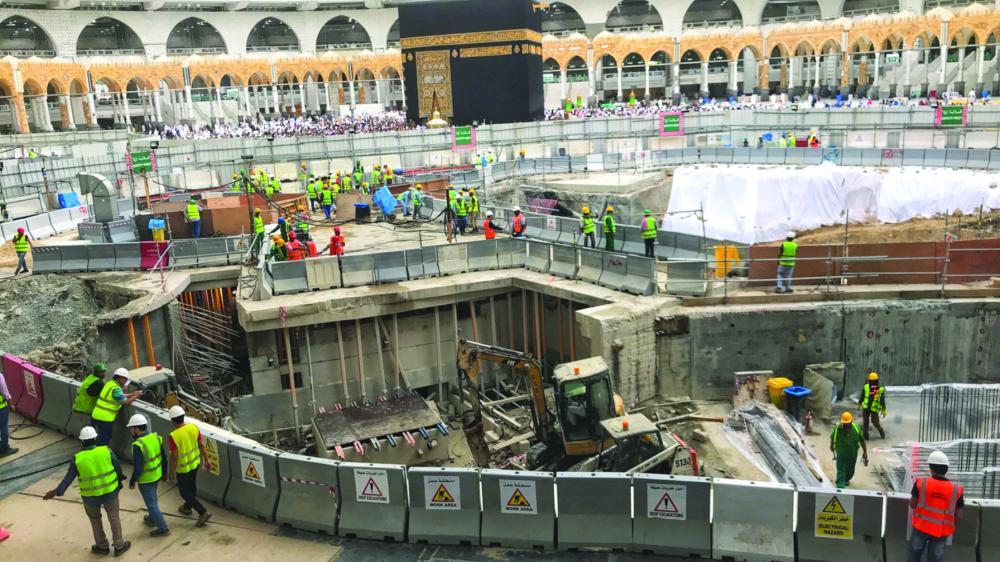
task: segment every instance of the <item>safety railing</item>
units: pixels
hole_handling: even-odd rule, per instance
[[[168,251],[163,251],[168,243],[151,241],[118,243],[102,243],[36,246],[32,248],[32,257],[35,271],[39,273],[62,273],[139,270],[146,271],[167,269],[211,267],[240,264],[249,243],[249,237],[244,236],[198,239],[182,239],[170,241]]]
[[[909,494],[825,488],[796,488],[790,485],[682,475],[519,471],[344,462],[276,450],[203,422],[192,420],[200,428],[209,456],[199,472],[199,496],[212,503],[257,518],[303,530],[344,537],[428,544],[457,544],[567,550],[585,548],[616,549],[686,558],[776,560],[881,560],[887,552],[895,560],[905,553],[910,525]],[[74,435],[87,420],[71,411],[80,382],[45,370],[7,353],[0,360],[15,411],[30,420],[63,434]],[[1000,501],[967,499],[948,552],[955,560],[1000,560],[1000,540],[991,531],[1000,520]],[[144,416],[151,430],[163,436],[171,430],[167,411],[139,400],[123,408],[114,431],[125,435],[124,422],[136,414]],[[411,438],[356,444],[362,455],[377,447],[433,447],[437,434],[415,435]],[[112,442],[118,455],[129,455],[127,439]]]
[[[25,218],[0,223],[0,244],[12,239],[17,232],[18,228],[24,228],[32,240],[40,240],[58,234],[76,229],[79,224],[89,219],[89,208],[84,206],[80,206],[47,212]]]

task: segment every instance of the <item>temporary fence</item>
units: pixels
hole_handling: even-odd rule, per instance
[[[203,422],[196,422],[205,438],[207,457],[199,475],[199,495],[207,501],[271,522],[337,536],[436,544],[495,545],[564,550],[596,547],[688,557],[748,560],[883,560],[903,560],[908,529],[908,494],[816,488],[800,488],[759,482],[652,474],[533,472],[488,469],[410,468],[402,465],[343,462],[274,450]],[[11,354],[3,354],[0,364],[13,398],[13,408],[52,429],[73,435],[78,429],[69,410],[79,383],[39,368]],[[977,547],[993,559],[998,547],[988,524],[1000,521],[1000,502],[966,499],[965,516],[959,521],[950,554],[961,560],[974,560]],[[145,416],[153,430],[164,435],[170,428],[167,413],[139,400],[124,409],[121,419],[137,413]],[[399,446],[426,446],[416,434],[414,443]]]
[[[32,256],[38,272],[56,273],[112,271],[119,270],[150,270],[156,268],[187,268],[237,265],[241,263],[250,241],[248,236],[221,238],[177,240],[170,242],[149,242],[103,243],[37,246],[32,248]]]

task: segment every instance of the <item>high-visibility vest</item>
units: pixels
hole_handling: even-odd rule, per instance
[[[492,228],[492,222],[490,219],[486,219],[483,224],[483,228],[485,233],[485,239],[495,239],[496,235],[496,231]]]
[[[309,229],[309,225],[305,216],[299,216],[297,225],[299,230],[304,233],[308,233]]]
[[[276,192],[280,193],[281,189],[281,185],[280,180],[276,177],[275,176],[272,180],[272,186],[275,192]]]
[[[260,234],[264,233],[265,229],[263,219],[258,215],[253,216],[253,232],[256,234]]]
[[[470,209],[473,214],[478,213],[479,211],[479,205],[478,198],[474,195],[470,197]]]
[[[200,221],[200,211],[196,203],[190,201],[187,206],[187,216],[188,220],[192,222],[196,221]]]
[[[836,448],[839,432],[839,430],[842,426],[842,424],[838,424],[833,431],[832,442],[833,447]],[[857,424],[852,423],[852,428],[860,437],[861,431]]]
[[[612,215],[605,215],[603,219],[603,232],[607,234],[612,234],[616,233],[616,224]]]
[[[422,206],[422,199],[423,197],[421,192],[417,190],[411,190],[411,200],[412,204],[415,208]]]
[[[267,184],[266,186],[265,184],[265,195],[269,197],[270,197],[274,194],[275,190],[271,184]]]
[[[1,392],[0,394],[0,409],[6,408],[8,404],[5,397]]]
[[[642,230],[641,234],[643,239],[655,239],[657,236],[656,220],[651,217],[644,217],[642,223]]]
[[[86,497],[94,497],[101,496],[115,492],[118,487],[118,480],[112,459],[110,449],[106,446],[97,446],[92,449],[80,451],[74,455],[74,463],[77,469],[81,496]]]
[[[322,205],[327,206],[332,205],[333,201],[333,192],[329,189],[324,189],[321,193]]]
[[[865,384],[862,393],[863,400],[862,407],[863,410],[871,410],[872,412],[879,413],[883,410],[882,403],[882,398],[884,394],[884,387],[879,386],[872,394],[870,384]]]
[[[28,238],[27,234],[15,234],[13,239],[14,243],[14,248],[16,253],[26,253],[29,251],[29,247]]]
[[[583,234],[591,234],[595,232],[595,226],[594,219],[588,215],[584,215],[581,220],[582,226],[582,230]]]
[[[106,382],[96,402],[95,406],[91,415],[94,420],[108,422],[113,422],[116,418],[117,414],[122,404],[113,399],[113,394],[115,390],[120,390],[120,387],[116,381],[111,380]]]
[[[150,432],[134,441],[139,447],[144,459],[143,470],[138,479],[138,483],[142,484],[156,482],[160,480],[162,476],[162,439],[158,434]]]
[[[242,188],[242,183],[240,179],[235,179],[231,187],[231,191],[234,192],[240,192]]]
[[[330,255],[342,255],[344,252],[344,240],[343,236],[337,235],[331,236],[330,249]]]
[[[917,504],[913,511],[912,524],[915,529],[937,538],[947,537],[953,535],[955,530],[955,518],[958,498],[962,496],[962,486],[946,480],[925,477],[917,479],[915,484],[917,489]]]
[[[313,183],[309,183],[307,186],[307,190],[308,198],[311,199],[316,199],[317,192],[316,191],[316,185],[314,181]]]
[[[95,383],[103,381],[103,379],[90,373],[83,381],[74,399],[73,410],[87,415],[91,415],[93,411],[98,399],[89,395],[87,391]]]
[[[351,188],[352,181],[350,177],[351,176],[344,176],[342,179],[342,183],[345,190],[347,190]]]
[[[285,247],[287,255],[289,261],[298,261],[302,259],[301,250],[301,244],[296,240],[286,244]]]
[[[176,470],[177,474],[183,474],[191,472],[197,469],[201,464],[200,450],[198,442],[199,432],[198,427],[190,423],[186,423],[181,426],[171,431],[170,436],[173,440],[178,452],[178,458]]]
[[[518,214],[513,217],[513,233],[518,235],[523,234],[526,228],[525,218],[523,214]]]
[[[456,213],[458,217],[465,217],[467,214],[465,199],[461,198],[457,198],[455,202],[456,208]]]
[[[781,253],[779,261],[779,265],[787,267],[794,267],[797,250],[797,243],[788,241],[784,241],[781,246]]]

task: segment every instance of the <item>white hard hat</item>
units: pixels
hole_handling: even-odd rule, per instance
[[[518,206],[514,206],[513,210],[516,211],[521,211],[521,208]]]
[[[148,425],[146,418],[140,414],[135,414],[130,417],[126,427],[132,428],[130,427],[144,426]]]
[[[948,467],[949,465],[949,459],[943,452],[936,450],[931,453],[928,457],[928,464],[937,465]]]
[[[494,212],[492,211],[487,211],[487,216],[491,217],[494,216]]]
[[[113,375],[116,377],[122,377],[128,379],[129,371],[122,367],[120,367],[114,371]]]
[[[98,435],[95,429],[91,426],[86,426],[81,429],[79,436],[79,440],[83,441],[95,439],[99,436]]]
[[[169,409],[168,413],[170,418],[173,419],[184,416],[185,412],[183,408],[179,405],[174,405]]]
[[[787,238],[794,238],[796,237],[796,233],[793,231],[789,231],[786,235]]]

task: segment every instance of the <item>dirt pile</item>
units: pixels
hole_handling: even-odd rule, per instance
[[[83,349],[82,342],[94,328],[93,318],[104,312],[89,283],[71,276],[42,275],[5,280],[0,283],[0,325],[4,326],[0,333],[0,349],[7,352],[38,359],[51,355],[60,357],[59,363],[69,361]],[[41,365],[50,369],[51,361],[38,361]]]
[[[1000,237],[1000,211],[992,211],[981,215],[964,215],[943,216],[927,219],[913,219],[902,223],[892,224],[850,224],[848,230],[849,243],[939,242],[943,242],[946,231],[961,240],[974,240]],[[799,232],[797,242],[801,244],[844,244],[844,225],[824,227],[806,232]],[[769,245],[778,245],[777,240]]]

